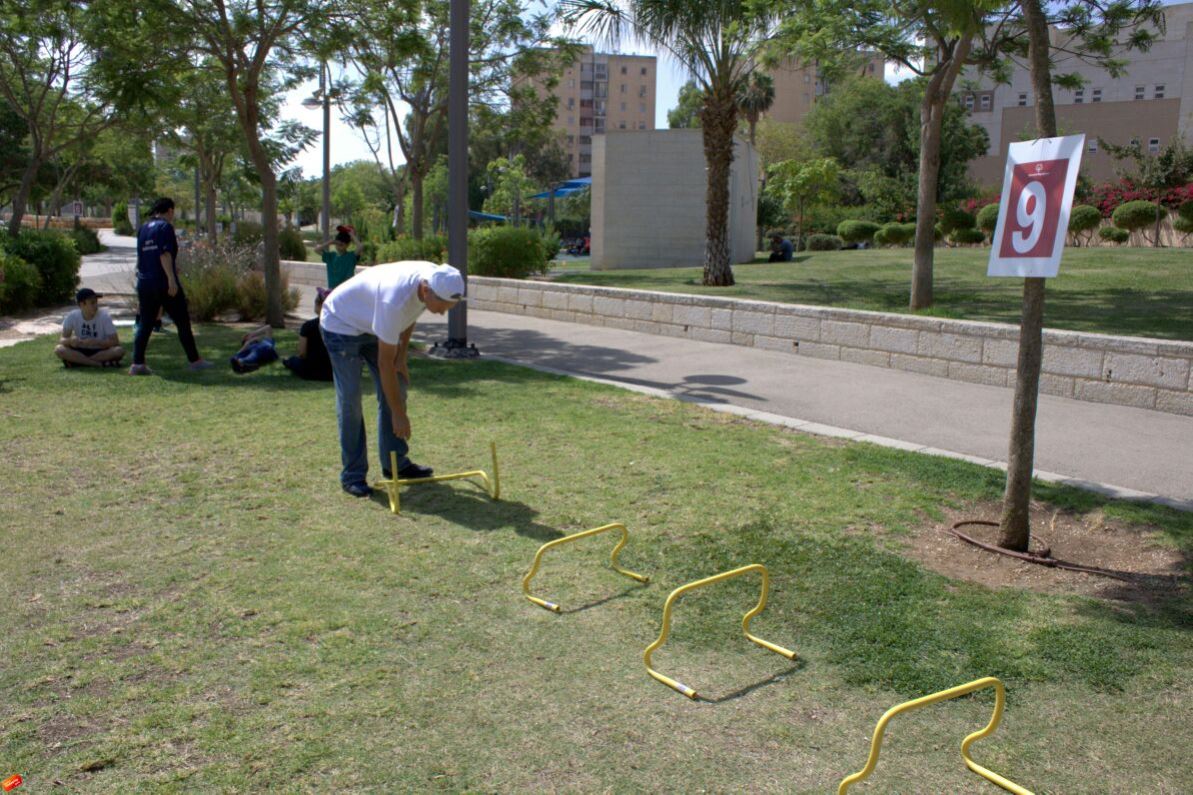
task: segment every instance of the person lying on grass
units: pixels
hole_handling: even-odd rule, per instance
[[[318,315],[329,291],[322,288],[316,288],[314,307],[317,316],[304,322],[300,329],[296,355],[283,359],[283,365],[300,378],[308,380],[332,381],[331,363],[321,335]],[[272,334],[272,327],[264,325],[246,334],[242,340],[242,348],[229,361],[234,372],[243,374],[254,371],[262,365],[278,359]]]
[[[118,366],[125,353],[120,344],[115,325],[107,310],[98,307],[98,300],[102,295],[89,288],[82,288],[76,294],[77,308],[68,313],[64,319],[61,337],[54,351],[65,367],[79,366],[84,367]]]

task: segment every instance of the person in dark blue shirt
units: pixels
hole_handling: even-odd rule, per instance
[[[776,233],[771,235],[771,241],[769,262],[791,262],[793,259],[793,247],[792,243],[781,235]]]
[[[138,230],[137,257],[137,291],[141,321],[135,337],[133,363],[129,371],[130,375],[149,375],[153,373],[145,363],[145,353],[153,327],[152,321],[163,307],[175,322],[179,340],[183,347],[192,370],[201,370],[212,366],[199,355],[190,324],[188,305],[177,274],[178,243],[172,224],[175,205],[171,198],[159,198],[151,209],[151,219]]]

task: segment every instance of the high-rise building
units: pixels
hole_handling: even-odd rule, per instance
[[[763,117],[773,121],[793,124],[801,122],[819,99],[830,91],[830,81],[816,64],[804,64],[794,59],[788,58],[775,66],[763,71],[773,79],[775,91],[775,99],[771,108]],[[868,54],[855,73],[865,77],[875,77],[881,80],[884,76],[884,61],[879,54]]]
[[[1153,154],[1181,133],[1193,144],[1193,3],[1165,7],[1166,31],[1147,51],[1132,50],[1120,53],[1129,63],[1122,77],[1111,77],[1107,71],[1065,55],[1057,55],[1055,73],[1077,72],[1087,81],[1080,89],[1053,88],[1059,134],[1086,134],[1086,149],[1082,158],[1082,172],[1095,182],[1114,178],[1116,161],[1100,147],[1098,139],[1121,145],[1136,141]],[[971,82],[954,94],[970,114],[972,122],[986,128],[990,141],[989,153],[972,161],[968,172],[974,181],[985,186],[1001,186],[1009,143],[1035,138],[1035,98],[1027,66],[1016,62],[1008,84],[998,84],[974,74],[964,76]],[[1065,33],[1052,29],[1054,44],[1063,40]]]
[[[552,93],[557,99],[555,123],[562,137],[561,143],[570,160],[572,177],[586,177],[592,174],[592,136],[614,131],[655,130],[657,59],[653,56],[627,55],[600,53],[585,47],[572,64],[563,67],[556,86],[548,90],[542,77],[533,78],[532,83],[540,96]]]

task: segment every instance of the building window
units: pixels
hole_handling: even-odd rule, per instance
[[[580,163],[591,163],[591,155],[582,153],[579,157]]]
[[[646,128],[646,124],[643,120],[638,123],[638,129],[641,130],[645,130]]]
[[[570,126],[575,124],[575,116],[570,114],[567,118],[567,122]]]
[[[642,113],[646,113],[646,103],[640,103],[639,108],[640,108],[639,112]]]
[[[648,73],[648,71],[646,67],[642,67],[640,71],[640,75],[645,77]]]
[[[618,128],[623,130],[626,129],[626,124],[623,120],[623,122],[619,122]]]
[[[1091,154],[1096,154],[1098,150],[1098,144],[1097,139],[1091,139],[1088,144],[1088,152]]]
[[[573,135],[567,135],[566,138],[567,142],[569,146],[574,144],[575,142],[575,136]],[[583,137],[581,140],[583,141]]]
[[[623,111],[623,112],[627,110],[627,106],[626,108],[627,103],[621,101],[620,106],[620,110]]]
[[[575,79],[569,79],[567,83],[567,87],[571,89],[575,89]]]
[[[625,94],[626,92],[626,84],[622,83],[619,88],[620,93]]]
[[[973,94],[966,94],[964,101],[965,108],[969,111],[973,112],[975,103]]]
[[[640,85],[638,93],[639,97],[645,97],[647,93],[647,85]]]
[[[582,99],[580,102],[580,107],[583,109],[588,108],[592,108],[594,103],[593,99]]]
[[[620,69],[620,74],[624,76],[625,75],[627,75],[627,67],[625,66],[621,66]]]
[[[567,103],[568,109],[573,109],[575,105],[575,97],[569,97]]]
[[[991,110],[992,102],[992,98],[990,94],[983,94],[980,99],[980,104],[981,110],[986,111]]]
[[[1074,104],[1084,104],[1084,89],[1076,89],[1074,92]]]
[[[1145,99],[1145,86],[1135,86],[1135,100],[1141,100]]]
[[[579,139],[581,145],[591,145],[592,141],[591,136],[583,135]]]
[[[1091,94],[1091,102],[1098,103],[1102,101],[1102,89],[1092,89]]]
[[[1018,98],[1018,106],[1023,107],[1027,106],[1027,101],[1028,97],[1027,93],[1019,93]]]
[[[811,79],[811,77],[809,74],[805,73],[803,77],[804,78],[804,82],[805,84],[810,83]]]
[[[1154,86],[1154,99],[1163,99],[1165,95],[1165,84],[1158,84]]]
[[[1160,150],[1160,138],[1150,138],[1148,144],[1148,150],[1150,154],[1157,154]]]

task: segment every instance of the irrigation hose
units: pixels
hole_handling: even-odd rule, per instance
[[[998,527],[1000,523],[984,520],[966,520],[955,523],[948,531],[963,541],[987,551],[1044,566],[1109,577],[1130,583],[1134,581],[1129,577],[1102,569],[1084,566],[1052,557],[1050,548],[1046,548],[1039,552],[1018,552],[980,541],[962,532],[957,528],[967,525],[976,525]]]

